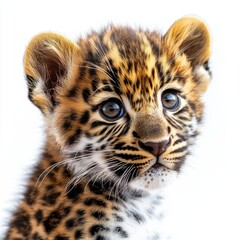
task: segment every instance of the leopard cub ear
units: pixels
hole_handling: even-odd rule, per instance
[[[181,53],[185,53],[188,59],[193,66],[199,65],[203,65],[207,61],[209,60],[210,54],[210,35],[208,30],[205,24],[200,20],[194,17],[186,17],[178,20],[170,27],[164,38],[167,45],[172,48],[177,50]]]
[[[74,62],[78,53],[79,49],[78,45],[74,43],[66,38],[60,35],[52,33],[45,33],[35,36],[27,47],[26,52],[24,58],[24,68],[26,76],[28,82],[29,92],[29,97],[32,102],[46,115],[50,113],[53,109],[56,104],[58,91],[59,89],[69,77],[73,70]]]
[[[185,54],[193,69],[194,77],[198,85],[198,91],[203,94],[206,90],[211,76],[208,66],[208,61],[210,57],[210,49],[211,45],[210,36],[207,26],[200,20],[194,17],[186,17],[180,19],[173,24],[168,31],[164,37],[164,41],[167,47],[176,54]]]

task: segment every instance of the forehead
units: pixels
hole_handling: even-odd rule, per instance
[[[171,85],[172,88],[181,88],[185,83],[191,74],[188,61],[184,57],[165,46],[163,37],[159,33],[139,30],[135,31],[130,28],[117,27],[110,27],[99,34],[94,33],[87,38],[79,43],[85,47],[84,64],[88,65],[89,75],[89,79],[93,80],[93,77],[96,76],[97,81],[101,81],[106,85],[111,85],[117,94],[125,95],[130,101],[132,106],[138,108],[146,102],[150,102],[154,103],[159,90],[165,86]],[[80,75],[83,70],[80,69]]]

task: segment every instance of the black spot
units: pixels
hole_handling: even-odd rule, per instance
[[[114,232],[119,234],[122,238],[127,238],[128,236],[127,232],[126,231],[121,228],[123,227],[117,226],[114,230]]]
[[[85,205],[89,206],[93,205],[95,199],[93,198],[89,198],[85,200],[84,203]]]
[[[38,210],[34,215],[35,219],[36,219],[38,224],[42,222],[43,218],[43,215],[42,210]]]
[[[86,124],[88,121],[90,117],[89,111],[86,110],[83,114],[80,119],[80,123],[82,124]]]
[[[174,146],[184,141],[182,139],[178,139],[173,143],[173,147]]]
[[[152,236],[151,240],[160,240],[160,238],[158,234],[154,234],[156,235]]]
[[[47,175],[48,179],[49,179],[53,182],[56,182],[56,177],[54,172],[51,172]]]
[[[115,205],[113,205],[112,208],[112,210],[116,211],[120,211],[120,208]]]
[[[136,88],[139,89],[140,85],[140,80],[138,78],[136,81]]]
[[[55,240],[69,240],[69,238],[61,235],[57,235],[54,239]]]
[[[67,130],[71,129],[72,125],[70,120],[69,122],[69,119],[66,119],[63,124],[62,127],[64,130]]]
[[[135,147],[128,145],[125,146],[120,149],[123,150],[128,150],[135,151],[139,151],[139,149]]]
[[[93,105],[91,106],[91,110],[92,112],[96,112],[99,108],[99,104],[95,105]]]
[[[179,119],[185,121],[189,121],[191,120],[187,117],[182,116],[178,116]]]
[[[164,82],[165,78],[163,72],[163,67],[162,66],[158,61],[155,65],[155,66],[157,70],[158,76],[160,80],[161,86],[160,84],[160,88]]]
[[[115,125],[115,123],[106,122],[100,121],[94,121],[93,123],[92,121],[91,128],[95,128],[101,126],[106,126],[107,125],[108,126]]]
[[[168,63],[171,69],[176,63],[176,59],[175,61],[174,57],[171,57],[168,61]]]
[[[122,153],[116,153],[115,156],[121,158],[125,160],[137,160],[141,159],[140,160],[145,158],[147,157],[137,154],[130,154],[124,153],[126,154]]]
[[[119,143],[115,145],[115,149],[123,149],[123,147],[125,144],[125,142],[119,142]]]
[[[54,157],[53,156],[47,152],[44,152],[42,155],[43,159],[44,158],[50,159]]]
[[[90,67],[89,69],[89,73],[91,76],[92,77],[96,76],[96,69],[94,67]]]
[[[108,240],[106,238],[101,235],[99,235],[94,239],[99,240]]]
[[[52,211],[49,215],[45,220],[44,223],[45,230],[48,234],[49,233],[55,229],[60,223],[62,219],[62,217],[59,211]]]
[[[171,128],[169,126],[167,127],[168,133],[169,135],[171,132]]]
[[[14,220],[11,224],[10,228],[14,228],[15,229],[21,234],[26,237],[30,235],[32,228],[30,222],[30,218],[29,214],[25,211],[21,209],[16,213]]]
[[[153,36],[152,38],[151,35],[149,36],[147,36],[147,38],[152,48],[152,51],[154,55],[155,55],[158,59],[161,53],[159,46],[160,47],[159,41],[158,43]]]
[[[43,240],[43,239],[38,233],[34,233],[31,237],[32,240]]]
[[[70,185],[71,190],[67,193],[67,197],[73,201],[73,202],[77,201],[80,196],[83,192],[83,190],[82,186],[78,184],[79,185],[74,186],[73,189]]]
[[[108,127],[105,127],[97,134],[98,136],[104,134],[108,129]]]
[[[103,183],[102,183],[98,181],[99,182],[94,182],[90,184],[89,185],[90,190],[94,193],[98,195],[103,194],[104,190],[104,188]]]
[[[71,145],[76,142],[76,140],[80,137],[81,133],[81,130],[78,128],[75,133],[75,134],[68,138],[68,140],[67,140],[69,145]]]
[[[109,81],[104,79],[105,80],[101,80],[101,84],[102,83],[104,87],[109,85]]]
[[[183,107],[182,109],[175,113],[175,115],[180,115],[189,111],[189,110],[188,106]]]
[[[36,200],[36,196],[38,192],[36,188],[34,189],[31,188],[27,190],[25,197],[27,204],[30,205],[34,204]]]
[[[83,233],[82,230],[79,230],[75,231],[74,235],[75,239],[79,239],[83,237]]]
[[[154,80],[155,78],[155,69],[153,67],[152,70],[151,75]]]
[[[99,57],[98,53],[93,52],[90,46],[89,47],[86,58],[86,62],[89,63],[87,62],[92,63],[96,63],[94,64],[98,65],[100,58],[99,60],[100,55]],[[87,65],[91,67],[93,66],[91,65]]]
[[[74,121],[78,119],[78,114],[73,110],[72,110],[69,116],[70,120]]]
[[[56,203],[57,199],[61,194],[60,192],[55,192],[57,193],[53,193],[43,197],[42,199],[48,203],[48,204],[52,205]]]
[[[169,83],[172,79],[172,76],[170,71],[168,69],[165,74],[166,76],[164,80],[165,80],[164,83],[165,84]]]
[[[87,144],[83,151],[83,154],[90,154],[93,150],[93,145],[91,144]]]
[[[29,90],[28,96],[31,101],[33,100],[32,95],[34,89],[36,85],[36,83],[37,81],[32,77],[28,75],[26,77],[28,86],[28,90]]]
[[[34,89],[35,85],[36,80],[32,77],[28,75],[26,75],[26,77],[28,84],[32,89],[33,87]]]
[[[184,141],[188,140],[188,137],[177,133],[176,135],[181,139]]]
[[[105,144],[101,145],[98,149],[100,150],[98,151],[101,151],[105,149],[106,149],[107,145]]]
[[[130,83],[129,79],[126,77],[124,79],[124,83],[125,85],[129,85]]]
[[[129,60],[127,63],[128,67],[127,70],[128,72],[132,71],[133,65],[132,61]]]
[[[67,206],[69,207],[65,207],[63,210],[63,216],[67,216],[70,212],[72,208],[73,207]]]
[[[75,221],[72,217],[71,219],[67,220],[65,224],[65,225],[67,229],[72,229],[70,228],[74,227]]]
[[[119,215],[114,213],[113,215],[116,221],[119,222],[123,222],[123,217],[119,216]]]
[[[84,78],[86,74],[87,69],[86,66],[80,66],[79,77],[80,80]]]
[[[48,191],[54,188],[54,185],[50,184],[46,186],[46,190]]]
[[[85,214],[85,210],[79,209],[78,211],[77,209],[77,213],[79,216],[83,216]]]
[[[113,89],[108,85],[106,86],[105,86],[102,88],[101,89],[102,91],[113,92]]]
[[[89,89],[85,88],[86,89],[83,89],[82,95],[85,102],[88,103],[89,99],[90,93]]]
[[[92,80],[92,84],[91,82],[93,92],[95,92],[97,90],[98,86],[98,81],[99,80],[96,79]]]
[[[196,104],[194,102],[190,101],[188,101],[189,105],[193,111],[196,111]]]
[[[130,217],[131,217],[137,221],[139,223],[144,222],[145,221],[143,216],[139,214],[136,212],[131,211],[130,213],[129,211]]]
[[[171,153],[170,151],[170,154],[179,153],[185,152],[187,150],[187,146],[182,146],[184,147],[181,147],[172,151]]]
[[[104,218],[105,217],[105,213],[102,211],[96,211],[92,213],[92,216],[97,219],[100,220]]]
[[[120,133],[119,132],[118,137],[121,137],[127,134],[129,130],[131,125],[129,124],[125,124],[125,125],[122,129]]]
[[[67,178],[65,177],[71,177],[71,172],[66,168],[64,168],[62,175],[63,173],[63,177]],[[75,154],[74,157],[76,156]]]
[[[135,131],[133,131],[132,134],[134,138],[140,138],[139,134]]]
[[[103,201],[99,199],[93,198],[87,198],[84,203],[84,204],[88,206],[93,205],[101,206],[102,207],[106,207],[106,203]]]
[[[104,231],[109,231],[109,228],[104,227],[102,224],[96,224],[92,226],[89,230],[89,231],[91,235],[92,236],[93,236],[98,233]]]
[[[67,97],[73,98],[77,97],[78,93],[78,89],[75,85],[72,89],[70,89],[67,95]]]

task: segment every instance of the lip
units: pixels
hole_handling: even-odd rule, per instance
[[[150,168],[152,168],[157,169],[163,167],[164,167],[161,163],[157,162]]]
[[[163,168],[171,170],[174,170],[176,166],[175,167],[175,163],[172,163],[165,160],[161,159],[160,155],[157,159],[155,156],[155,163],[149,168],[158,169]]]

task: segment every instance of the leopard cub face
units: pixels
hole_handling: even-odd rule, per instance
[[[61,164],[70,168],[74,177],[71,182],[78,182],[84,179],[112,182],[115,187],[119,189],[135,188],[140,189],[153,189],[161,187],[166,180],[177,173],[183,164],[189,150],[189,146],[198,133],[198,126],[201,121],[203,113],[203,104],[200,98],[207,88],[210,76],[207,64],[210,54],[210,38],[206,26],[199,20],[195,18],[183,18],[174,23],[163,37],[158,33],[122,27],[111,26],[99,33],[93,33],[75,43],[57,34],[47,33],[36,36],[29,45],[26,52],[24,61],[29,90],[29,98],[44,114],[46,121],[48,134],[53,137],[60,150],[63,157]]]

